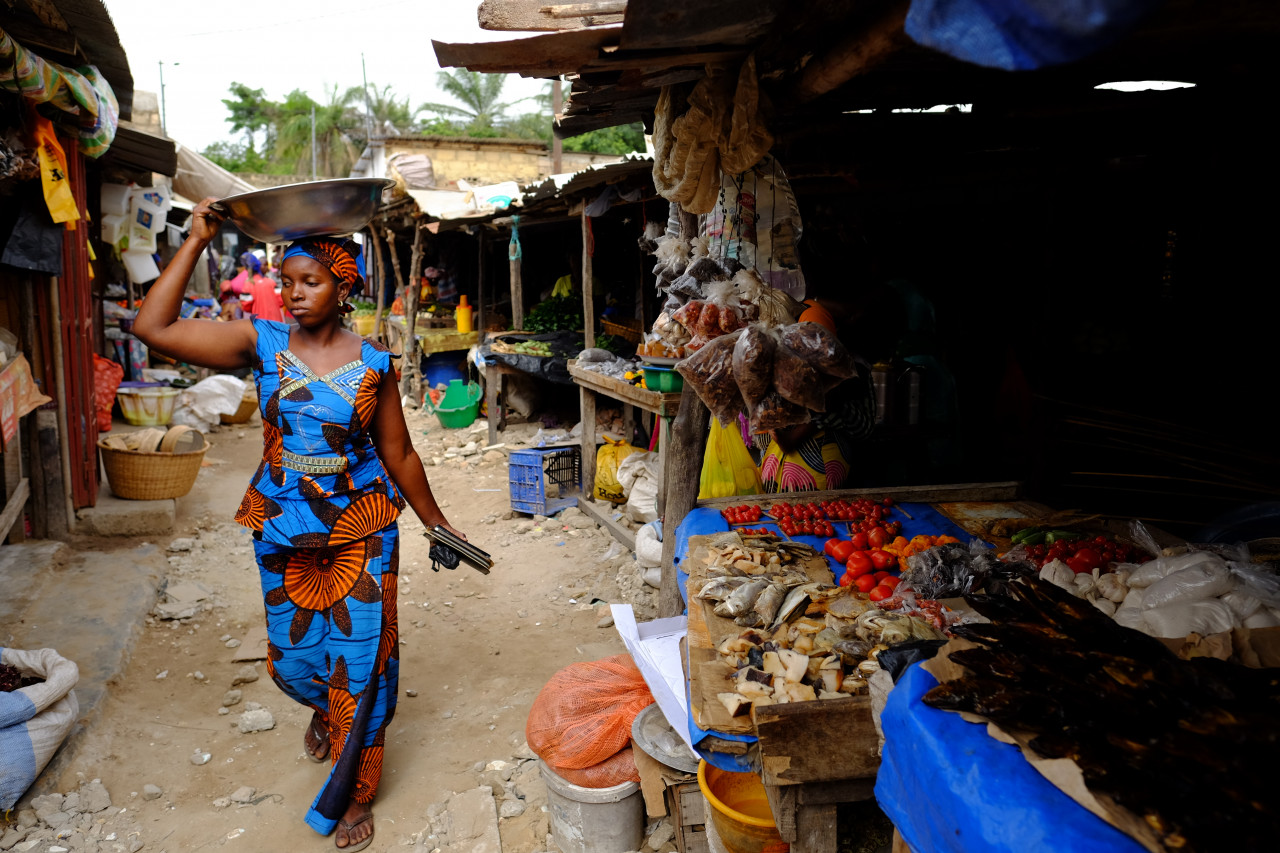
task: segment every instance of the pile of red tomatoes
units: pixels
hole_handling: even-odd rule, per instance
[[[842,586],[851,587],[870,594],[871,599],[877,601],[890,596],[900,580],[888,571],[899,562],[894,555],[870,544],[868,534],[860,532],[852,540],[830,539],[825,543],[824,554],[845,565],[846,570],[840,581]],[[883,535],[883,528],[876,528]]]
[[[1092,572],[1095,568],[1105,570],[1112,563],[1144,563],[1151,557],[1138,548],[1103,535],[1098,535],[1092,538],[1087,537],[1071,540],[1059,539],[1051,545],[1041,544],[1025,546],[1028,560],[1041,567],[1046,563],[1056,559],[1062,560],[1077,574]]]
[[[824,537],[831,537],[835,535],[835,529],[828,519],[831,517],[823,506],[814,503],[802,504],[798,503],[793,505],[785,502],[776,502],[770,508],[769,514],[776,519],[779,527],[783,533],[790,537],[805,535]]]
[[[763,511],[759,505],[740,505],[742,506],[729,507],[721,511],[722,516],[729,524],[746,524],[758,522],[763,516]]]

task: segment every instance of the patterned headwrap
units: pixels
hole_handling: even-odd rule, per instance
[[[313,238],[295,241],[285,251],[281,263],[296,255],[305,255],[324,265],[337,280],[349,284],[352,293],[363,290],[365,279],[365,265],[359,244],[350,239],[340,240],[328,238]]]

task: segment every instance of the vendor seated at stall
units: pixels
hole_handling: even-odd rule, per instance
[[[810,422],[755,436],[757,447],[765,447],[760,464],[760,479],[765,493],[840,489],[848,485],[852,478],[851,462],[856,459],[855,446],[870,434],[875,425],[876,405],[869,364],[858,358],[858,374],[834,387],[826,395],[826,412],[814,412]],[[810,308],[798,318],[803,322],[816,322],[836,334],[836,324],[830,312],[815,301],[809,301]]]

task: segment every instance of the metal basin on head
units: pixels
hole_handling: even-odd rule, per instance
[[[222,199],[211,206],[214,210],[225,215],[244,233],[252,239],[266,243],[282,243],[304,238],[347,235],[360,230],[371,221],[381,203],[384,190],[394,185],[392,180],[379,178],[355,178],[326,180],[294,184],[248,192]]]

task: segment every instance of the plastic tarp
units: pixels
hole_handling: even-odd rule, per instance
[[[573,385],[573,380],[568,371],[567,358],[555,356],[538,356],[510,353],[493,352],[491,345],[487,344],[478,348],[478,355],[484,363],[499,363],[536,377],[560,384]],[[581,332],[552,332],[538,335],[527,335],[499,336],[496,340],[508,343],[518,343],[522,341],[549,341],[553,351],[577,354],[581,349]]]
[[[207,197],[224,198],[256,190],[256,187],[231,173],[197,152],[185,146],[179,146],[177,153],[177,172],[173,179],[174,191],[191,200],[198,201]]]
[[[1011,71],[1028,70],[1075,61],[1105,47],[1129,32],[1146,14],[1162,4],[1157,0],[912,0],[904,29],[915,42],[967,62]]]
[[[892,690],[881,718],[885,742],[875,788],[876,799],[912,850],[945,853],[1018,853],[1033,850],[1043,853],[1141,853],[1145,848],[1072,800],[1037,772],[1017,748],[989,737],[985,725],[966,723],[960,715],[924,706],[921,697],[938,682],[917,664],[910,667]]]
[[[106,153],[115,138],[119,120],[119,106],[112,88],[95,66],[87,65],[74,70],[42,58],[16,42],[4,29],[0,27],[0,87],[37,104],[46,105],[53,110],[44,113],[76,136],[79,150],[88,157],[97,158]]]
[[[680,566],[689,557],[689,541],[692,537],[710,535],[725,532],[730,528],[717,509],[702,507],[691,510],[676,530],[677,537],[674,562],[681,596],[685,599],[687,612],[687,588],[688,574]],[[951,535],[967,543],[973,537],[928,504],[909,503],[900,505],[913,518],[908,518],[900,512],[891,514],[892,519],[903,523],[903,535],[909,538],[918,534]],[[688,729],[695,752],[713,766],[726,771],[741,772],[751,770],[746,756],[737,756],[700,748],[699,744],[709,735],[725,740],[753,743],[757,740],[754,736],[732,734],[698,728],[690,712]],[[800,536],[793,539],[812,546],[821,553],[825,539],[820,537]],[[805,501],[804,492],[777,495],[771,499],[782,501]],[[834,522],[838,536],[846,539],[849,535],[847,525],[842,522]],[[844,567],[827,558],[835,578],[843,573]],[[769,527],[777,534],[779,530],[769,520],[763,520],[752,527]]]

